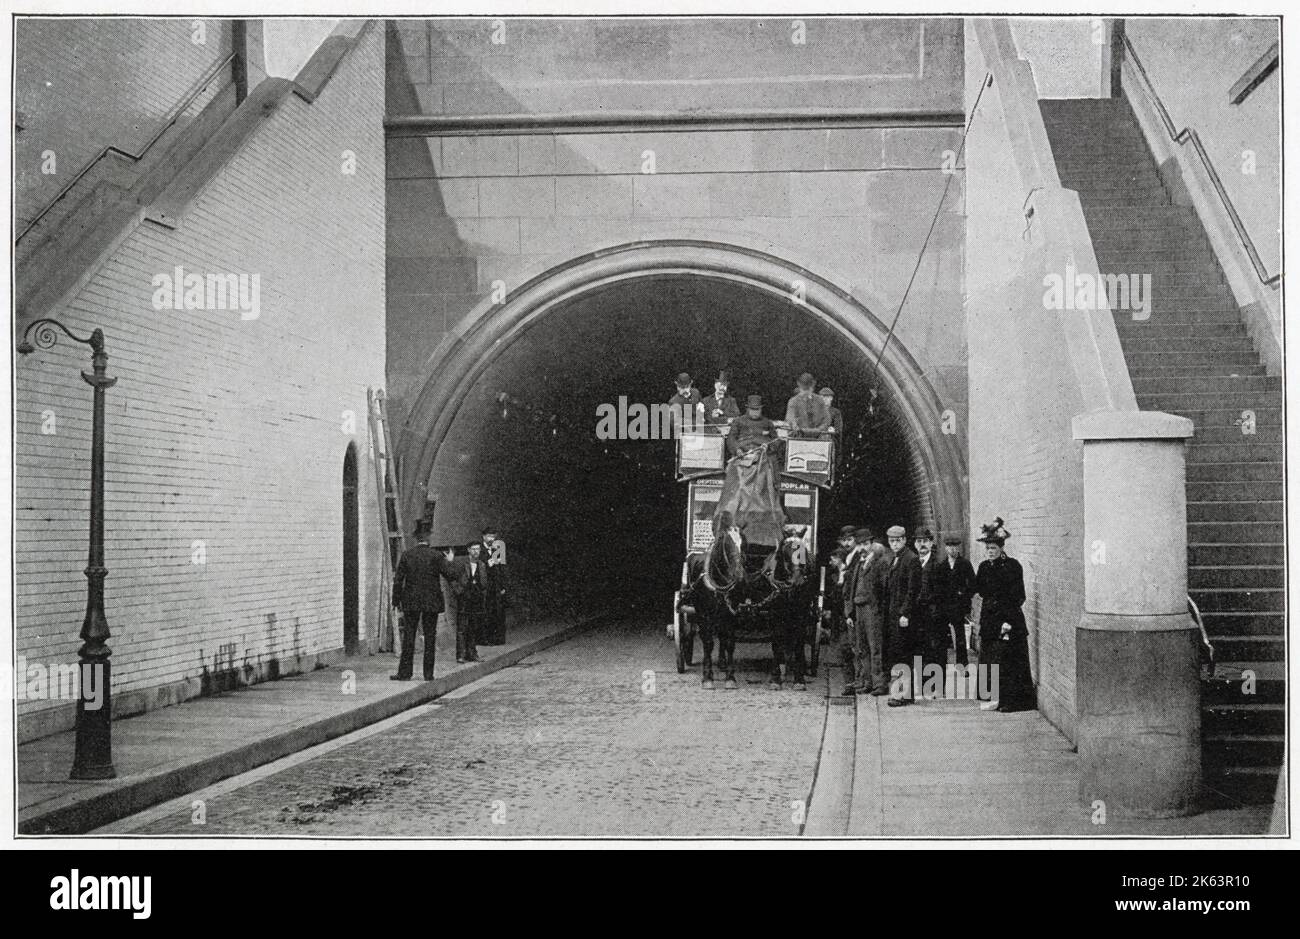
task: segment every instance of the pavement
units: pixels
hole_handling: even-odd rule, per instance
[[[594,619],[579,621],[541,620],[511,627],[506,645],[479,648],[481,663],[456,664],[453,631],[439,623],[435,681],[391,682],[396,665],[395,654],[358,655],[333,666],[163,708],[113,722],[113,757],[117,778],[103,781],[69,781],[75,737],[71,731],[23,743],[17,747],[17,805],[19,834],[70,834],[86,832],[165,801],[348,733],[434,699],[561,642],[596,624]],[[416,651],[417,676],[420,656],[419,639]]]
[[[974,700],[922,700],[901,708],[889,708],[884,697],[857,696],[851,811],[846,834],[854,837],[939,838],[1132,838],[1258,836],[1270,833],[1272,805],[1208,811],[1181,818],[1146,820],[1109,817],[1081,799],[1079,760],[1069,741],[1037,711],[1006,713],[980,711]]]

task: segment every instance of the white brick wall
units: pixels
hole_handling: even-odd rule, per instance
[[[299,659],[342,648],[342,465],[349,439],[359,448],[362,637],[371,634],[385,586],[379,583],[379,530],[366,423],[366,387],[384,384],[384,267],[383,32],[372,27],[312,105],[290,95],[194,201],[175,232],[143,223],[56,315],[76,330],[103,327],[116,386],[107,393],[106,600],[117,703],[139,709],[196,691],[222,646],[233,643],[235,665],[265,669],[274,656],[282,673],[295,670]],[[85,348],[65,342],[17,362],[15,505],[18,651],[30,661],[74,662],[84,607],[91,393],[78,374],[89,363]],[[180,265],[188,272],[230,272],[260,276],[261,317],[244,322],[237,311],[154,311],[152,277]],[[46,712],[60,702],[26,701],[18,709],[28,737],[61,723]],[[41,414],[55,412],[58,433],[41,434]],[[356,175],[341,172],[344,149],[356,153]],[[206,564],[192,564],[193,544],[205,542]],[[343,433],[344,411],[356,414],[355,436]]]

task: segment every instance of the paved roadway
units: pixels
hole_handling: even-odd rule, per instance
[[[825,717],[824,682],[810,682],[806,692],[767,690],[762,645],[738,645],[740,690],[703,691],[696,668],[678,676],[662,625],[645,621],[605,625],[533,657],[380,732],[330,748],[269,775],[261,771],[203,794],[202,825],[188,806],[163,817],[140,818],[117,829],[144,835],[322,837],[798,836],[801,805],[809,799]]]

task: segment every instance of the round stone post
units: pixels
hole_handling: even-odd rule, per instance
[[[1076,638],[1077,740],[1081,771],[1081,796],[1086,804],[1104,803],[1106,814],[1118,817],[1172,817],[1196,812],[1201,779],[1200,687],[1200,633],[1188,613],[1185,480],[1185,440],[1194,433],[1190,419],[1158,412],[1108,411],[1076,416],[1072,436],[1083,441],[1084,503],[1085,603]]]

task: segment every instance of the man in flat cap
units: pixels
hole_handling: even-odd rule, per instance
[[[834,392],[829,386],[820,389],[818,393],[826,405],[830,418],[830,431],[835,434],[837,449],[844,432],[843,418],[841,410],[833,406]]]
[[[818,393],[827,406],[830,417],[830,423],[829,432],[833,434],[833,465],[838,470],[841,454],[845,446],[843,442],[844,427],[842,412],[837,408],[833,406],[834,394],[833,390],[828,386],[820,389]]]
[[[814,377],[805,371],[797,380],[796,394],[788,401],[785,420],[790,426],[792,435],[816,437],[830,428],[831,422],[829,410],[824,400],[814,392],[815,384]]]
[[[892,708],[912,702],[919,675],[912,675],[913,660],[920,648],[916,625],[912,622],[916,614],[921,584],[921,571],[917,555],[907,543],[905,527],[895,524],[887,530],[888,543],[893,554],[888,582],[889,602],[885,639],[889,652],[888,657],[892,680],[896,683],[897,693],[892,692],[888,703]],[[907,671],[902,675],[896,674],[900,666]]]
[[[714,392],[703,400],[703,420],[705,428],[715,433],[724,434],[728,431],[730,423],[741,415],[735,399],[728,394],[729,380],[729,373],[723,369],[714,381]]]
[[[944,538],[946,558],[940,563],[945,569],[940,600],[941,614],[950,631],[957,664],[963,666],[969,665],[966,632],[975,590],[975,572],[970,562],[962,554],[962,538],[958,535],[950,535]]]
[[[669,403],[672,409],[673,432],[674,436],[684,432],[689,432],[699,428],[702,421],[703,409],[703,399],[699,390],[693,386],[691,377],[687,372],[678,374],[675,380],[676,392],[670,399]]]
[[[417,546],[403,552],[395,571],[392,589],[392,602],[401,612],[401,647],[397,674],[390,676],[393,680],[410,680],[413,676],[414,644],[417,630],[422,629],[424,638],[423,677],[427,682],[434,679],[436,629],[438,616],[445,608],[441,585],[442,576],[454,581],[457,573],[449,559],[429,545],[430,525],[422,518],[416,525]]]

